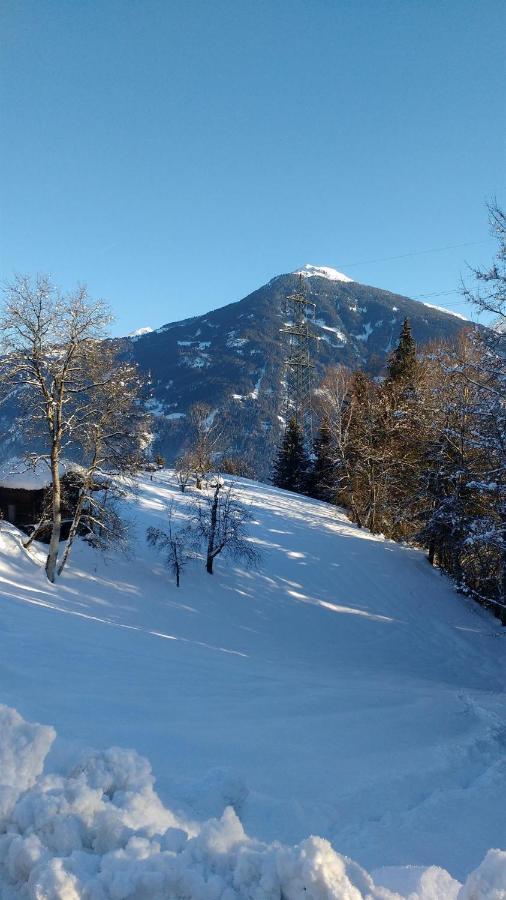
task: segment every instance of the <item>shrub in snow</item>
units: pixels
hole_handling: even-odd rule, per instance
[[[174,527],[174,507],[173,501],[169,504],[166,530],[150,526],[147,531],[147,540],[150,545],[158,549],[164,556],[166,565],[175,578],[177,587],[179,587],[182,573],[194,555],[191,549],[187,546],[190,536],[188,529]]]

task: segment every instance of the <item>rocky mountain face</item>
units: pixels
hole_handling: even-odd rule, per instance
[[[375,375],[381,371],[390,352],[396,344],[404,318],[409,318],[416,341],[421,345],[435,338],[453,338],[466,323],[459,317],[390,292],[358,283],[327,267],[306,266],[300,272],[278,276],[243,299],[203,315],[165,325],[155,331],[140,328],[135,334],[117,341],[118,352],[134,358],[147,378],[146,404],[153,417],[153,450],[162,454],[169,465],[181,451],[188,437],[186,418],[189,407],[198,401],[208,404],[219,425],[221,451],[244,456],[259,478],[268,478],[282,429],[284,408],[283,385],[285,344],[281,329],[285,320],[284,299],[300,287],[301,277],[307,298],[316,305],[313,350],[315,366],[314,382],[316,386],[327,367],[341,362],[352,368],[362,367]],[[24,450],[18,398],[13,394],[0,405],[0,454],[6,458]]]
[[[299,272],[276,277],[242,300],[200,316],[166,325],[154,332],[139,334],[128,339],[125,348],[149,377],[148,407],[153,415],[154,448],[170,463],[183,447],[187,436],[186,415],[190,406],[197,401],[204,401],[219,418],[222,450],[246,457],[259,477],[268,477],[282,428],[284,343],[280,330],[285,319],[283,308],[285,298],[299,288],[300,276]],[[316,304],[314,354],[316,384],[328,366],[341,363],[353,368],[362,367],[374,374],[379,373],[397,340],[404,318],[409,318],[416,341],[421,345],[436,338],[453,338],[466,323],[459,317],[387,291],[360,284],[327,267],[306,266],[301,272],[307,298]]]

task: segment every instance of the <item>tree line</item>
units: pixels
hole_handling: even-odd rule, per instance
[[[328,371],[315,396],[320,427],[311,454],[305,445],[301,429],[294,419],[289,422],[275,463],[274,483],[344,507],[354,522],[378,534],[426,548],[429,561],[451,576],[460,589],[494,610],[506,625],[506,405],[505,332],[506,328],[505,217],[495,205],[490,209],[493,228],[500,241],[500,250],[491,269],[474,273],[486,290],[466,293],[480,309],[494,313],[497,318],[492,329],[467,328],[454,343],[438,341],[418,349],[412,336],[409,321],[405,319],[398,345],[391,355],[383,377],[379,379],[339,366]]]

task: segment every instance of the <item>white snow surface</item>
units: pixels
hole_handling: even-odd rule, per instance
[[[310,264],[305,264],[302,268],[292,273],[296,275],[300,274],[306,277],[310,277],[317,276],[332,281],[353,282],[353,279],[331,267],[323,266],[318,266]]]
[[[506,851],[487,849],[506,842],[505,631],[478,607],[455,593],[448,581],[429,566],[423,554],[355,528],[336,508],[253,482],[238,481],[240,494],[252,513],[251,538],[263,555],[254,571],[217,559],[215,575],[207,576],[200,561],[185,573],[179,591],[144,538],[147,525],[162,525],[171,498],[183,522],[192,496],[178,493],[171,472],[142,477],[124,504],[138,537],[128,558],[111,552],[104,558],[79,541],[69,568],[57,585],[48,585],[40,565],[45,548],[23,551],[20,533],[7,523],[0,523],[0,700],[9,706],[0,712],[0,900],[147,900],[167,898],[198,900],[357,900],[375,898],[386,900],[506,900]]]
[[[347,341],[346,335],[338,328],[327,325],[324,320],[320,319],[316,319],[315,324],[324,330],[328,332],[333,333],[338,340],[342,342],[346,343]]]
[[[137,329],[129,333],[128,337],[137,338],[142,336],[153,332],[153,328],[148,326],[144,326]]]
[[[11,489],[36,490],[46,487],[51,481],[51,473],[48,459],[39,458],[33,463],[29,460],[18,458],[13,458],[0,465],[0,485]],[[80,467],[71,461],[64,459],[59,464],[60,477],[72,471],[79,471]]]
[[[364,330],[361,334],[355,335],[355,339],[363,342],[367,342],[369,338],[373,331],[373,327],[370,322],[366,322],[364,326]]]
[[[432,304],[422,301],[425,306],[429,308],[433,309],[458,318],[464,321],[470,321],[467,317],[462,314],[455,311],[450,310],[444,307]]]
[[[336,852],[327,840],[312,836],[291,847],[276,842],[268,843],[247,836],[236,810],[229,804],[220,816],[201,823],[191,822],[164,806],[154,788],[154,778],[149,763],[134,751],[112,748],[102,751],[85,750],[63,773],[43,773],[44,761],[56,734],[51,727],[26,723],[16,711],[0,705],[0,798],[0,896],[5,900],[32,898],[39,900],[113,900],[117,898],[145,900],[234,900],[376,900],[502,900],[506,895],[506,852],[492,849],[478,868],[471,873],[464,886],[439,867],[383,868],[372,876],[351,860]]]

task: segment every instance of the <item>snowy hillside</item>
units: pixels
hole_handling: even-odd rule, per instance
[[[179,591],[144,538],[147,526],[162,525],[171,496],[183,518],[189,498],[177,492],[170,472],[141,479],[125,504],[137,539],[128,558],[112,554],[104,559],[81,543],[59,584],[49,585],[38,562],[39,548],[28,557],[13,526],[0,523],[0,701],[25,719],[56,728],[31,726],[5,708],[0,716],[0,899],[89,900],[166,898],[278,900],[357,900],[367,897],[389,900],[503,900],[506,896],[506,853],[492,852],[476,873],[489,848],[506,846],[505,679],[506,631],[478,607],[457,595],[421,554],[358,529],[333,507],[252,482],[241,482],[240,493],[254,517],[249,533],[263,557],[254,571],[218,560],[212,578],[198,562],[184,576]],[[136,754],[109,747],[132,748],[151,762],[159,799],[153,791],[149,767]]]

